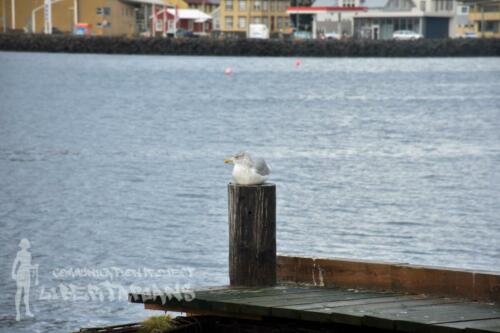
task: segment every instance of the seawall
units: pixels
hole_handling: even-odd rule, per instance
[[[235,39],[183,38],[176,39],[111,37],[60,35],[0,34],[0,50],[9,51],[44,52],[85,53],[122,54],[186,55],[215,56],[291,56],[314,57],[462,57],[485,56],[500,56],[500,39],[447,39],[400,41],[390,40],[382,41],[360,40],[337,41],[329,40],[299,40],[295,41],[283,40],[257,40]]]

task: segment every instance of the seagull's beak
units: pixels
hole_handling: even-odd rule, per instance
[[[233,162],[233,158],[228,158],[224,160],[224,163],[227,164],[232,164]]]

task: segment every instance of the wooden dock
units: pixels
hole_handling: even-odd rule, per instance
[[[236,318],[261,320],[270,318],[300,320],[314,322],[349,325],[365,329],[374,328],[404,332],[462,332],[466,329],[471,332],[500,332],[500,308],[497,304],[472,302],[454,298],[413,295],[399,293],[362,291],[353,289],[314,287],[291,285],[260,288],[227,287],[195,291],[196,297],[192,300],[183,300],[181,295],[171,295],[170,299],[164,295],[156,295],[130,294],[130,301],[136,303],[144,303],[146,309],[182,312],[193,314],[206,315],[227,316]]]
[[[274,185],[256,186],[242,186],[229,184],[229,286],[195,291],[175,294],[129,294],[129,300],[134,303],[143,303],[146,309],[180,312],[196,315],[205,315],[271,323],[276,321],[319,325],[336,332],[345,327],[347,332],[364,332],[376,330],[380,332],[429,332],[433,333],[466,332],[500,332],[500,273],[411,265],[404,263],[391,263],[354,260],[307,258],[284,256],[276,256],[276,202]]]

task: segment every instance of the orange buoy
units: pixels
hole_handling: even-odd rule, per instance
[[[299,59],[298,58],[295,62],[295,66],[297,67],[301,66],[301,60]]]

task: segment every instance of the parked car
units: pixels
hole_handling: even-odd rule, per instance
[[[270,35],[268,27],[264,24],[251,24],[249,25],[248,36],[246,37],[253,39],[269,39]]]
[[[184,37],[188,38],[197,37],[192,31],[181,28],[179,28],[176,33],[176,36],[179,37]]]
[[[474,32],[466,32],[463,34],[463,38],[470,39],[477,38],[477,34]]]
[[[332,39],[336,40],[340,40],[341,39],[341,35],[335,32],[327,32],[329,33],[324,33],[324,38],[327,39],[332,40]]]
[[[399,31],[394,31],[393,35],[393,39],[400,40],[409,40],[420,39],[424,37],[420,34],[410,30],[397,30]]]
[[[296,39],[311,39],[312,37],[311,33],[306,31],[297,31],[293,32],[293,38]]]

